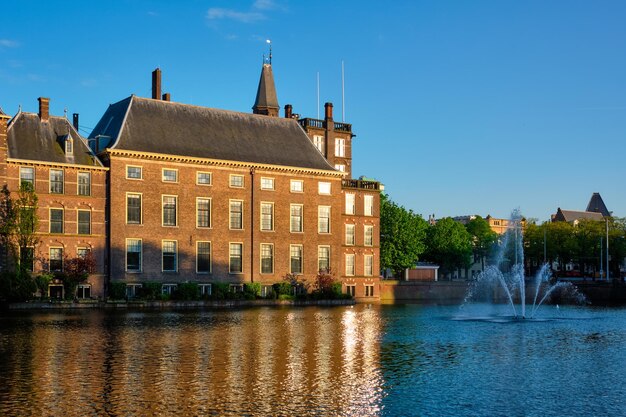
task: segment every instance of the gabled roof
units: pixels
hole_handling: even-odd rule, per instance
[[[592,212],[588,211],[583,211],[563,210],[558,208],[556,215],[554,217],[554,221],[558,221],[573,222],[579,220],[593,220],[600,221],[605,220],[601,213]]]
[[[599,193],[595,192],[597,193],[593,193],[586,210],[588,212],[594,212],[599,213],[606,217],[610,217],[611,215]]]
[[[255,101],[253,108],[254,112],[258,114],[267,114],[267,109],[274,109],[278,113],[279,107],[271,64],[263,64],[262,70],[259,83]]]
[[[142,98],[132,96],[109,107],[89,137],[94,139],[99,135],[106,135],[112,138],[108,144],[100,145],[100,149],[107,147],[112,149],[241,162],[286,166],[320,170],[336,171],[317,150],[295,119],[272,117],[201,107],[165,101]]]
[[[102,166],[99,160],[95,157],[82,138],[69,121],[65,117],[50,116],[47,122],[42,122],[37,114],[20,112],[11,121],[8,128],[8,158],[55,163],[74,164],[90,166]],[[66,155],[63,146],[65,141],[68,137],[73,139],[73,154]]]

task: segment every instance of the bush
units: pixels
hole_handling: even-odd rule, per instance
[[[261,292],[261,284],[259,283],[245,283],[243,289],[244,295],[246,299],[255,299],[260,296]]]
[[[229,284],[225,283],[213,283],[212,286],[212,298],[216,300],[222,300],[230,298],[230,288]]]
[[[296,298],[292,295],[288,294],[281,294],[279,295],[278,296],[278,300],[293,300]]]
[[[147,300],[162,300],[162,284],[157,282],[143,282],[140,292],[140,298]]]
[[[198,284],[194,283],[182,283],[178,284],[178,288],[173,297],[178,300],[196,300],[200,298],[200,293]]]
[[[272,286],[274,291],[279,297],[279,300],[281,295],[292,295],[292,287],[290,283],[291,282],[284,281],[282,282],[273,284]]]
[[[114,300],[122,300],[126,298],[126,284],[122,282],[113,282],[109,284],[109,289],[108,293],[109,299]]]
[[[49,273],[43,273],[35,277],[34,281],[37,289],[39,290],[40,294],[40,298],[42,298],[46,296],[47,295],[48,287],[50,283],[54,277],[53,274]]]

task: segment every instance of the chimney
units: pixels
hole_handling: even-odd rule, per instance
[[[47,122],[49,119],[49,103],[50,99],[48,98],[40,97],[38,98],[39,104],[39,116],[41,120],[42,121]]]
[[[78,132],[79,128],[79,114],[77,113],[73,113],[73,125],[74,129]]]
[[[160,100],[161,96],[161,72],[160,68],[156,68],[152,73],[152,99]]]
[[[333,118],[333,104],[329,102],[328,102],[324,104],[325,110],[325,119],[328,120],[332,120]]]
[[[288,104],[284,106],[285,114],[285,118],[292,118],[292,105],[290,104]]]
[[[162,100],[165,101],[171,101],[171,97],[170,93],[164,93],[162,96]]]

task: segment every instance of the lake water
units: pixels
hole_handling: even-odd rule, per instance
[[[148,416],[152,415],[287,416],[577,416],[626,415],[626,309],[559,308],[546,305],[538,315],[540,320],[513,321],[503,316],[505,306],[482,306],[478,311],[448,307],[358,305],[351,307],[258,308],[216,311],[144,312],[75,311],[69,312],[4,313],[0,320],[0,416]]]

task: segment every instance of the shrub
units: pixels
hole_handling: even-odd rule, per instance
[[[217,300],[221,300],[230,298],[230,288],[229,284],[225,283],[213,283],[212,286],[212,298]]]
[[[125,299],[126,295],[126,284],[122,282],[112,282],[109,286],[109,292],[108,290],[109,299],[116,300],[121,300]]]
[[[162,299],[162,284],[157,282],[143,282],[140,292],[140,298],[147,300],[158,300]]]
[[[178,285],[177,290],[174,295],[174,298],[180,300],[195,300],[199,299],[200,295],[199,287],[197,283],[182,283]]]
[[[244,295],[246,299],[254,299],[258,297],[260,297],[261,291],[261,284],[259,283],[245,283],[243,289]]]
[[[36,286],[40,293],[40,298],[43,298],[47,293],[48,287],[50,283],[54,277],[53,274],[49,273],[43,273],[35,277],[34,281]]]
[[[292,295],[292,286],[290,282],[284,281],[282,282],[276,283],[272,285],[274,292],[279,296],[279,300],[281,295]]]

